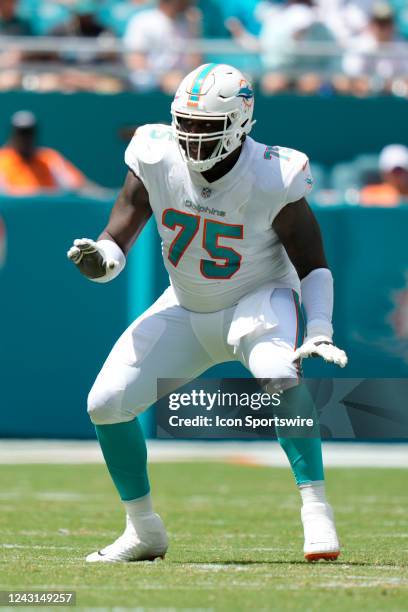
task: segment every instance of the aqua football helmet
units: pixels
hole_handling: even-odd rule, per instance
[[[208,170],[240,146],[244,135],[249,134],[254,123],[252,119],[254,104],[254,94],[251,84],[240,71],[229,65],[210,63],[199,67],[186,76],[180,84],[171,107],[172,125],[181,154],[190,169],[200,172]],[[187,120],[203,121],[203,131],[195,132],[189,131],[185,128]],[[215,131],[205,131],[205,121],[211,121],[213,126],[219,121],[219,129]],[[211,151],[203,158],[203,150]],[[208,147],[213,143],[214,147]]]

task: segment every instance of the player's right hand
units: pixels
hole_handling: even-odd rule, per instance
[[[330,338],[322,336],[316,336],[318,337],[307,339],[305,341],[295,352],[292,361],[309,357],[322,357],[326,362],[330,362],[343,368],[348,364],[348,358],[344,350],[340,349],[334,345]]]
[[[105,261],[103,252],[95,241],[85,238],[74,240],[73,246],[67,251],[67,257],[77,266],[81,273],[90,278],[99,278],[104,276],[108,270],[113,270],[119,263],[113,260],[109,261]]]

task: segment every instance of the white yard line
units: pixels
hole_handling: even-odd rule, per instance
[[[277,442],[236,442],[232,441],[218,442],[150,440],[148,444],[150,462],[222,461],[242,464],[281,467],[287,467],[287,461]],[[103,459],[97,442],[92,440],[17,440],[1,439],[0,444],[0,464],[25,464],[29,463],[66,464],[102,463]],[[389,443],[328,442],[323,444],[325,464],[328,467],[365,467],[408,468],[408,443],[387,444]]]
[[[78,548],[74,546],[67,546],[63,545],[59,546],[51,545],[37,545],[29,544],[25,545],[21,544],[5,543],[0,544],[0,548],[11,549],[21,549],[52,550],[73,550],[77,551]]]

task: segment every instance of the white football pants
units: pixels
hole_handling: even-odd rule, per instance
[[[253,332],[242,339],[235,355],[232,346],[227,344],[227,337],[235,306],[230,308],[211,313],[197,313],[189,311],[179,305],[170,286],[153,305],[132,323],[115,344],[93,385],[88,398],[88,410],[92,422],[99,425],[119,423],[132,420],[157,400],[157,378],[168,378],[192,380],[212,366],[224,362],[239,360],[256,378],[296,378],[298,374],[296,365],[291,361],[298,341],[299,313],[292,289],[275,289],[271,294],[271,305],[279,323],[269,331]]]

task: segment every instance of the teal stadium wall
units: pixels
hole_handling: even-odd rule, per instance
[[[66,258],[66,250],[76,236],[95,236],[105,223],[112,202],[91,200],[67,195],[63,197],[8,200],[0,198],[0,213],[7,235],[1,239],[3,259],[0,271],[0,437],[49,437],[86,438],[94,435],[86,413],[87,393],[110,348],[123,329],[159,295],[168,282],[161,261],[160,247],[154,223],[150,221],[132,252],[125,272],[114,282],[107,285],[94,284],[83,278]],[[408,209],[362,209],[340,206],[333,209],[315,209],[325,237],[327,254],[334,273],[336,289],[336,305],[334,317],[337,343],[349,353],[350,365],[345,371],[311,360],[307,363],[306,374],[311,376],[386,377],[403,377],[408,375],[408,258],[406,246],[406,229],[408,225]],[[247,376],[246,371],[236,364],[213,367],[208,376]],[[148,435],[154,435],[153,411],[144,416],[144,426]]]
[[[19,109],[33,110],[41,122],[41,144],[57,148],[73,161],[92,179],[106,186],[115,187],[121,184],[125,173],[123,158],[128,129],[145,123],[170,122],[170,98],[162,94],[139,94],[125,93],[111,96],[82,93],[73,95],[20,93],[2,93],[0,97],[0,144],[6,140],[9,120],[12,113]],[[279,145],[295,148],[306,152],[312,161],[328,166],[338,162],[351,160],[359,153],[377,153],[384,145],[394,142],[408,143],[407,100],[389,96],[363,99],[344,97],[316,97],[283,95],[272,97],[265,97],[258,95],[255,104],[255,116],[257,120],[253,133],[255,138],[270,145]]]
[[[20,199],[0,198],[0,217],[4,220],[5,238],[0,228],[0,437],[93,438],[94,432],[86,413],[87,393],[112,344],[124,328],[160,294],[167,281],[161,261],[160,246],[153,222],[148,224],[132,253],[126,271],[111,285],[97,285],[84,280],[66,259],[66,251],[75,236],[96,236],[105,223],[113,201],[94,200],[67,194],[63,196]],[[340,206],[315,209],[324,234],[328,257],[334,273],[336,290],[335,325],[337,342],[349,352],[350,365],[344,372],[313,359],[306,363],[306,374],[312,376],[383,377],[403,377],[408,375],[408,252],[407,247],[408,207],[389,210]],[[0,143],[6,139],[8,117],[17,109],[28,108],[36,112],[41,122],[41,139],[44,144],[58,148],[95,180],[111,188],[121,183],[126,171],[122,161],[127,139],[122,136],[129,128],[147,122],[168,121],[169,98],[162,95],[138,96],[127,94],[116,96],[11,93],[0,95]],[[280,144],[306,151],[312,160],[327,164],[353,158],[357,153],[374,152],[389,142],[408,142],[405,101],[388,98],[360,100],[344,98],[281,97],[258,99],[255,137],[271,144]],[[235,364],[215,367],[208,375],[246,376],[246,371]],[[146,433],[154,435],[152,411],[143,420]]]

